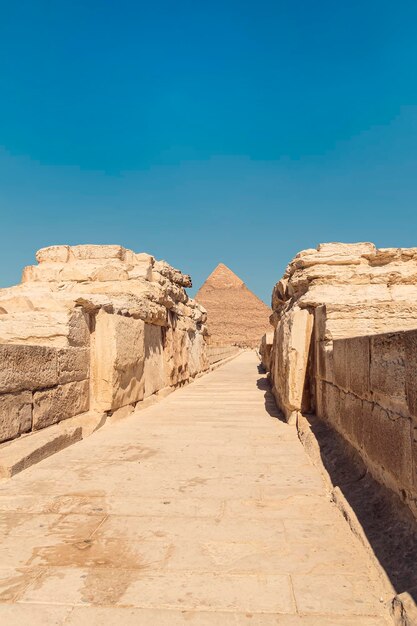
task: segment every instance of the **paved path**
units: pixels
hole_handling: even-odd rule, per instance
[[[364,551],[330,501],[318,471],[312,466],[293,429],[269,414],[265,405],[265,391],[253,352],[245,354],[150,408],[141,411],[42,462],[0,486],[1,543],[0,548],[0,625],[35,624],[150,626],[238,626],[376,626],[388,624],[377,576]]]

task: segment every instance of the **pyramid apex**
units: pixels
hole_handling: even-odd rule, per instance
[[[220,262],[209,276],[205,282],[204,285],[213,287],[218,289],[221,288],[239,288],[244,286],[244,282],[227,266],[224,263]]]

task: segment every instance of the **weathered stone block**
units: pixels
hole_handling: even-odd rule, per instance
[[[273,332],[263,334],[261,341],[259,350],[260,352],[262,364],[265,369],[265,371],[269,372],[271,368],[271,361],[273,342],[274,336]]]
[[[370,352],[370,344],[369,337],[364,336],[352,338],[346,340],[346,364],[348,380],[348,388],[355,394],[363,398],[367,397],[369,393],[369,374]]]
[[[0,443],[7,440],[12,439],[18,436],[22,433],[30,431],[32,422],[32,394],[29,390],[17,393],[0,395]]]
[[[75,346],[86,346],[89,342],[89,327],[87,314],[78,308],[71,311],[28,311],[5,314],[0,314],[0,344],[6,344],[15,343],[19,344],[52,346],[56,347]]]
[[[205,340],[202,334],[199,332],[188,331],[186,334],[186,349],[188,353],[188,370],[189,376],[193,377],[197,375],[197,373],[204,370],[207,366],[205,346]]]
[[[145,324],[144,333],[145,354],[144,373],[144,397],[148,397],[161,389],[165,386],[165,376],[163,338],[163,334],[164,330],[160,326]]]
[[[326,334],[326,329],[327,311],[326,306],[322,305],[324,306],[319,306],[314,309],[314,325],[315,341],[321,341],[327,339]]]
[[[23,269],[22,276],[22,283],[51,282],[58,282],[60,278],[60,274],[62,267],[62,263],[50,262],[45,262],[40,265],[27,266]]]
[[[186,332],[176,328],[175,332],[171,326],[165,332],[165,349],[164,354],[165,368],[165,382],[166,386],[172,386],[180,384],[189,378],[187,345]]]
[[[25,390],[34,390],[46,387],[50,387],[57,384],[58,380],[57,353],[56,349],[43,346],[23,345],[0,345],[0,393],[4,393]]]
[[[288,330],[289,334],[288,341],[289,351],[286,357],[288,360],[288,396],[289,408],[293,410],[303,410],[303,401],[310,347],[313,325],[313,315],[307,310],[295,309],[292,313]]]
[[[67,263],[69,256],[69,245],[56,245],[43,248],[37,251],[36,256],[36,260],[40,263],[50,262]]]
[[[129,280],[133,280],[144,279],[149,281],[152,280],[152,264],[149,260],[145,260],[141,262],[136,261],[134,266],[128,272],[128,276]]]
[[[315,355],[316,367],[315,372],[319,379],[334,383],[333,351],[333,343],[326,341],[315,341]]]
[[[125,266],[120,262],[115,259],[101,260],[90,260],[80,261],[69,263],[63,266],[60,275],[62,281],[80,282],[91,281],[89,282],[97,281],[101,282],[112,281],[126,281],[128,278],[128,273]]]
[[[326,414],[325,410],[326,402],[326,383],[318,378],[317,378],[315,382],[315,412],[317,416],[323,418],[321,419],[326,419]]]
[[[349,378],[347,361],[346,356],[346,341],[341,339],[333,342],[333,359],[334,379],[336,386],[346,391],[349,389]]]
[[[335,428],[339,429],[340,419],[341,414],[340,409],[340,390],[332,384],[318,380],[316,381],[317,387],[316,386],[317,393],[316,400],[317,406],[316,404],[317,415],[327,420],[335,426]]]
[[[104,410],[113,410],[125,405],[134,403],[142,399],[144,395],[144,361],[145,355],[144,332],[145,323],[141,320],[107,313],[102,310],[98,314],[96,320],[92,361],[93,399],[95,409]]]
[[[352,394],[341,392],[340,395],[340,420],[338,428],[339,432],[346,436],[351,443],[357,448],[361,449],[364,441],[364,426],[363,405],[363,401],[359,398]]]
[[[412,422],[411,426],[412,442],[412,472],[413,492],[415,500],[414,507],[415,505],[415,513],[417,513],[417,423]]]
[[[405,366],[406,388],[406,394],[408,409],[411,416],[413,416],[414,420],[417,420],[417,331],[411,331],[403,333],[403,339],[405,354]]]
[[[411,425],[410,419],[387,411],[375,403],[371,412],[367,412],[365,421],[364,442],[364,453],[373,462],[374,472],[380,470],[381,474],[381,479],[387,482],[387,474],[392,480],[392,487],[398,492],[402,487],[408,488],[412,486],[412,458]]]
[[[408,410],[406,398],[406,377],[405,358],[404,333],[376,335],[371,338],[371,350],[370,383],[374,398],[377,402],[386,408],[402,413],[406,416]]]
[[[89,410],[89,380],[72,382],[49,389],[33,393],[33,429],[36,430],[46,427]]]
[[[84,245],[70,246],[70,259],[78,260],[99,259],[122,259],[124,255],[124,248],[119,245],[97,245],[88,244]]]
[[[109,281],[124,281],[128,280],[129,276],[128,271],[122,265],[112,264],[109,263],[99,268],[93,273],[92,280],[104,282]]]
[[[86,348],[69,347],[69,348],[58,349],[57,353],[58,365],[58,380],[59,384],[62,384],[75,381],[80,381],[89,378],[90,354],[90,350]]]
[[[69,323],[68,342],[69,346],[80,347],[84,347],[89,345],[90,339],[89,318],[87,313],[80,309],[76,309],[69,315]]]

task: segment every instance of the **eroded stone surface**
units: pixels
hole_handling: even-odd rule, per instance
[[[322,369],[332,358],[332,343],[335,339],[417,328],[417,322],[417,258],[416,249],[377,249],[372,243],[345,244],[332,243],[319,245],[317,250],[311,249],[300,252],[289,264],[283,277],[275,285],[272,296],[272,321],[276,329],[275,334],[271,373],[276,398],[283,412],[288,416],[305,409],[303,405],[303,386],[306,381],[307,366],[310,354],[311,328],[300,328],[300,322],[308,311],[314,315],[316,328],[315,337],[315,350],[320,353]]]
[[[11,439],[28,430],[44,428],[85,411],[113,413],[130,406],[130,410],[144,398],[185,383],[210,367],[206,350],[206,310],[187,295],[185,288],[191,286],[191,278],[163,261],[156,261],[150,254],[133,252],[118,245],[86,245],[72,246],[60,245],[41,249],[36,256],[39,265],[25,267],[21,285],[0,290],[0,441]],[[23,406],[33,405],[33,416],[25,415],[16,396],[16,392],[32,392]]]

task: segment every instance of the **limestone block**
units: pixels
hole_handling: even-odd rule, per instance
[[[373,397],[380,405],[407,416],[408,412],[406,393],[406,375],[405,358],[404,333],[391,334],[375,335],[370,338],[371,346],[370,385],[373,393]]]
[[[417,425],[417,331],[410,331],[403,334],[403,339],[405,354],[405,365],[406,387],[406,394],[409,413],[413,418],[414,421]]]
[[[89,380],[78,381],[56,386],[57,387],[36,392],[33,395],[33,429],[38,430],[46,427],[89,410]]]
[[[154,271],[157,272],[174,284],[179,285],[183,287],[192,287],[191,276],[183,274],[178,270],[172,267],[164,261],[156,261],[154,265]]]
[[[145,353],[144,332],[145,324],[142,320],[118,315],[113,315],[101,310],[96,317],[96,321],[92,353],[93,408],[101,410],[114,410],[128,404],[132,404],[144,398],[144,363]]]
[[[128,270],[128,280],[136,280],[141,278],[149,281],[152,280],[152,266],[148,261],[143,263],[134,265],[132,268]]]
[[[336,424],[340,424],[341,416],[340,404],[341,402],[341,393],[339,389],[334,385],[330,384],[326,384],[326,414],[328,417],[333,416],[332,422]]]
[[[171,326],[166,329],[165,338],[165,348],[164,352],[165,366],[165,386],[175,386],[189,379],[188,363],[187,336],[187,332]]]
[[[417,424],[412,422],[411,429],[412,427],[412,486],[414,497],[414,514],[417,515]]]
[[[291,311],[284,315],[280,321],[276,330],[273,350],[275,355],[272,377],[276,396],[282,410],[289,414],[295,411],[308,410],[303,402],[309,356],[313,325],[313,314],[307,310],[294,307]]]
[[[369,380],[370,376],[369,370],[370,358],[370,340],[367,336],[351,338],[346,340],[346,362],[348,377],[348,387],[351,392],[362,398],[366,398],[369,396],[370,386]]]
[[[314,350],[315,362],[314,366],[316,376],[321,379],[331,382],[334,382],[333,368],[333,344],[326,334],[327,318],[327,307],[323,305],[324,306],[319,306],[314,309],[314,329],[315,351]]]
[[[340,415],[339,422],[337,427],[340,432],[351,442],[354,447],[361,449],[364,441],[364,401],[351,393],[346,393],[342,391],[340,394],[340,402],[339,407]],[[337,425],[337,416],[335,422]],[[366,405],[370,404],[365,401]]]
[[[140,294],[142,287],[136,290],[138,281],[128,281],[133,287],[130,294],[123,292],[121,284],[116,282],[108,283],[93,283],[85,285],[85,290],[81,284],[79,291],[79,296],[76,301],[82,308],[91,313],[102,308],[109,312],[128,314],[149,323],[163,326],[167,326],[167,311],[165,307],[148,299],[148,294]]]
[[[346,391],[349,389],[349,378],[348,365],[346,355],[346,341],[342,339],[333,342],[333,359],[334,379],[335,385],[342,389]]]
[[[130,266],[141,265],[149,265],[153,267],[155,262],[155,258],[151,255],[147,253],[136,253],[133,251],[128,249],[124,249],[123,260],[126,264]]]
[[[46,247],[37,251],[36,256],[36,260],[40,263],[54,262],[61,263],[66,263],[69,258],[69,245],[55,245],[53,246]]]
[[[125,252],[123,247],[119,245],[92,245],[88,244],[84,245],[71,246],[69,250],[70,260],[105,259],[118,259],[122,260]]]
[[[403,302],[408,304],[416,301],[417,297],[417,285],[408,285],[394,284],[390,286],[390,290],[392,298],[397,302]]]
[[[317,251],[323,254],[333,254],[356,255],[360,255],[371,254],[375,252],[376,248],[374,244],[370,242],[346,243],[333,242],[331,243],[322,243],[317,246]]]
[[[260,348],[260,352],[262,364],[267,372],[271,370],[271,356],[273,344],[273,332],[264,334],[261,340]]]
[[[371,410],[367,412],[365,421],[364,444],[364,452],[373,464],[374,468],[379,468],[381,478],[386,482],[391,479],[392,483],[389,485],[398,492],[403,487],[412,488],[412,444],[409,418],[405,418],[386,410],[375,404]]]
[[[417,308],[414,304],[393,302],[364,303],[360,304],[352,303],[327,304],[325,320],[325,338],[335,340],[340,338],[369,335],[415,328],[417,324]]]
[[[58,380],[57,353],[56,349],[42,346],[24,345],[0,345],[0,393],[14,392],[24,390],[33,390],[52,386],[57,384]]]
[[[7,314],[0,314],[0,343],[4,344],[15,343],[22,344],[64,347],[69,345],[76,346],[88,345],[89,339],[89,328],[88,317],[80,308],[72,311],[29,311]]]
[[[99,268],[93,273],[92,280],[99,281],[124,281],[128,280],[129,274],[127,270],[121,265],[114,264],[107,264]]]
[[[68,336],[68,342],[69,346],[80,347],[88,346],[90,341],[89,316],[81,309],[78,308],[68,314],[68,325],[69,329]]]
[[[58,380],[59,384],[84,380],[89,377],[90,355],[90,350],[87,348],[67,347],[69,348],[57,349],[58,369]]]
[[[208,367],[208,362],[206,352],[206,343],[203,335],[199,332],[190,332],[192,331],[186,333],[186,349],[188,353],[188,364],[187,362],[189,376],[194,377],[200,372],[204,370]]]
[[[0,306],[1,310],[0,313],[11,313],[29,311],[33,311],[35,307],[34,307],[33,303],[29,297],[25,296],[19,296],[1,297],[1,291],[0,294]]]
[[[144,375],[144,396],[145,398],[155,393],[165,387],[165,371],[163,338],[164,330],[160,326],[145,324],[144,333],[145,352]]]
[[[22,276],[22,283],[51,282],[58,282],[60,279],[60,275],[63,265],[58,262],[43,262],[41,265],[26,266],[23,271]]]
[[[18,436],[23,433],[31,430],[32,420],[32,394],[29,390],[17,393],[0,395],[0,443]]]
[[[333,352],[333,346],[332,342],[326,341],[316,341],[315,348],[315,372],[317,377],[328,382],[333,383],[334,379]]]
[[[323,419],[326,419],[326,382],[317,378],[315,385],[314,411],[317,416]]]
[[[138,264],[144,263],[148,263],[153,267],[155,264],[155,258],[151,255],[147,253],[133,253],[134,255],[135,262],[132,264],[140,263]]]
[[[195,322],[203,324],[207,322],[207,312],[205,308],[201,305],[200,305],[193,300],[189,300],[190,304],[193,308],[193,312],[192,317]]]
[[[121,262],[116,259],[112,260],[105,260],[87,259],[69,263],[63,266],[59,274],[59,280],[64,282],[68,281],[73,282],[98,281],[102,282],[109,281],[126,281],[128,278],[127,268]]]
[[[340,407],[341,397],[341,391],[334,385],[320,380],[317,388],[319,395],[317,402],[317,413],[319,417],[322,417],[329,421],[337,430],[340,430],[341,411]]]

